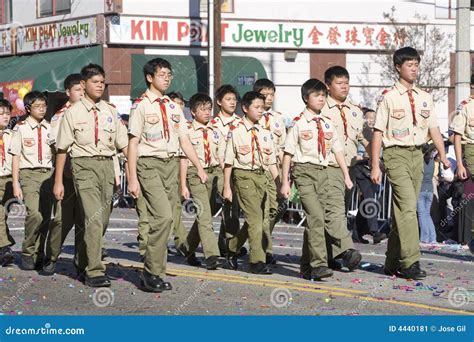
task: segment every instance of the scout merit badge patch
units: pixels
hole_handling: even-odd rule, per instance
[[[34,146],[35,145],[35,141],[34,138],[24,138],[23,140],[23,144],[28,147]]]
[[[405,110],[403,109],[394,109],[393,112],[392,117],[399,120],[399,119],[403,119],[401,118],[405,117]]]
[[[301,139],[305,140],[309,140],[313,138],[313,134],[311,130],[304,130],[306,131],[301,131],[300,134]]]
[[[160,120],[158,114],[154,113],[152,114],[145,114],[145,121],[150,124],[155,124],[159,122]]]
[[[394,138],[399,139],[403,138],[409,135],[409,129],[407,128],[405,129],[396,129],[392,130],[392,134]]]

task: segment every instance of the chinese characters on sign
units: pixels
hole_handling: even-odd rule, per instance
[[[378,50],[403,46],[409,27],[403,27],[397,31],[393,25],[367,24],[348,24],[281,22],[273,22],[263,21],[255,22],[224,20],[221,25],[222,44],[224,47],[259,48],[342,49]],[[109,23],[109,31],[110,43],[128,44],[187,46],[207,46],[207,23],[203,20],[195,20],[172,18],[122,17],[118,20]],[[416,43],[414,47],[424,51],[425,38],[423,34]]]

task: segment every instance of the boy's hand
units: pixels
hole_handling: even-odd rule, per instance
[[[382,176],[381,171],[379,167],[373,167],[370,174],[371,181],[375,184],[381,184],[381,180]]]
[[[198,169],[198,175],[200,179],[203,184],[207,182],[208,178],[208,176],[206,172],[205,173],[204,169],[200,169],[199,171]]]
[[[449,169],[451,167],[451,163],[447,157],[445,157],[440,160],[443,165],[444,169]]]
[[[344,180],[345,184],[347,190],[351,190],[353,187],[353,183],[351,179],[349,178],[347,178]]]
[[[55,181],[53,188],[53,193],[55,197],[56,200],[59,201],[63,200],[64,196],[64,187],[62,183],[61,184],[56,182]]]
[[[131,179],[129,182],[128,186],[128,190],[131,195],[134,199],[137,199],[139,197],[140,193],[140,185],[137,179]]]
[[[186,200],[190,198],[190,194],[189,190],[186,185],[182,186],[181,187],[181,191],[180,189],[181,195],[185,200]]]
[[[283,198],[288,199],[290,195],[291,190],[290,186],[288,182],[284,182],[283,184],[282,182],[280,189],[280,193]]]
[[[459,178],[459,179],[463,180],[467,179],[468,175],[467,176],[467,171],[463,164],[459,164],[457,170],[457,174]]]
[[[228,187],[224,187],[223,193],[223,197],[225,201],[226,200],[230,202],[232,202],[232,190]]]
[[[23,201],[23,196],[21,188],[19,185],[15,185],[17,186],[13,186],[13,195],[17,200],[22,201]]]

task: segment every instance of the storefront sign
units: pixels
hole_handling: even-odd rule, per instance
[[[280,22],[260,21],[256,22],[227,20],[222,22],[221,27],[222,45],[226,47],[259,48],[326,49],[363,50],[377,50],[404,46],[409,26],[397,31],[394,26],[375,24],[317,23]],[[109,29],[110,43],[125,44],[152,45],[188,46],[207,46],[207,21],[169,18],[127,17],[121,16],[110,22]],[[423,34],[419,38],[415,47],[424,50],[425,36],[423,29]]]
[[[96,18],[85,19],[55,23],[19,28],[17,34],[17,52],[21,53],[75,47],[93,44],[97,42],[96,31]]]

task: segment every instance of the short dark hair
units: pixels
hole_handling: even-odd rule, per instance
[[[189,107],[191,111],[191,112],[195,112],[198,108],[199,106],[204,105],[210,103],[212,107],[212,100],[210,96],[204,93],[197,93],[192,96],[189,100]]]
[[[24,98],[23,100],[25,109],[26,109],[27,114],[29,114],[31,110],[31,105],[35,102],[39,100],[39,101],[43,101],[47,104],[48,103],[47,96],[43,93],[39,91],[32,91],[28,93],[27,93]]]
[[[166,95],[172,100],[176,99],[177,98],[184,102],[185,100],[184,101],[184,96],[179,92],[170,92],[170,93]]]
[[[393,60],[394,66],[398,66],[397,65],[401,66],[404,62],[408,61],[415,60],[419,62],[421,61],[421,58],[417,50],[411,47],[404,47],[395,51],[393,55]]]
[[[322,91],[327,97],[327,88],[325,84],[319,80],[314,78],[306,81],[301,87],[301,96],[305,104],[307,103],[307,99],[310,94],[313,93],[317,92],[321,92]]]
[[[259,79],[254,83],[253,87],[253,91],[259,92],[264,89],[268,88],[269,89],[273,89],[271,90],[276,91],[276,89],[274,83],[270,80],[266,78],[261,78],[263,79]]]
[[[64,90],[69,90],[74,86],[80,84],[80,83],[82,79],[81,74],[77,74],[77,73],[75,74],[71,74],[66,77],[63,84],[64,84]]]
[[[172,71],[172,68],[170,63],[166,60],[158,57],[148,61],[143,67],[143,70],[145,81],[148,87],[150,86],[150,82],[148,82],[147,77],[147,75],[154,76],[158,68],[160,69],[165,68],[170,69],[168,70]]]
[[[13,110],[13,107],[9,101],[5,99],[0,99],[0,108],[8,108],[10,112],[11,111]]]
[[[376,111],[372,109],[367,107],[362,107],[361,109],[364,116],[365,118],[366,113],[370,112],[374,112]]]
[[[226,84],[221,86],[216,90],[215,95],[215,97],[217,101],[221,101],[226,94],[230,93],[234,94],[237,99],[239,95],[237,91],[232,85]]]
[[[98,75],[102,75],[105,79],[105,72],[103,68],[100,65],[91,63],[82,68],[80,72],[81,78],[84,82],[91,78]]]
[[[345,77],[349,79],[350,79],[349,73],[346,68],[345,68],[341,66],[332,66],[325,71],[324,76],[325,84],[330,85],[334,78],[337,77]]]
[[[243,96],[241,100],[241,106],[243,110],[244,106],[246,108],[248,108],[252,103],[255,99],[260,99],[265,102],[265,96],[255,91],[249,91],[251,92],[246,92]]]

